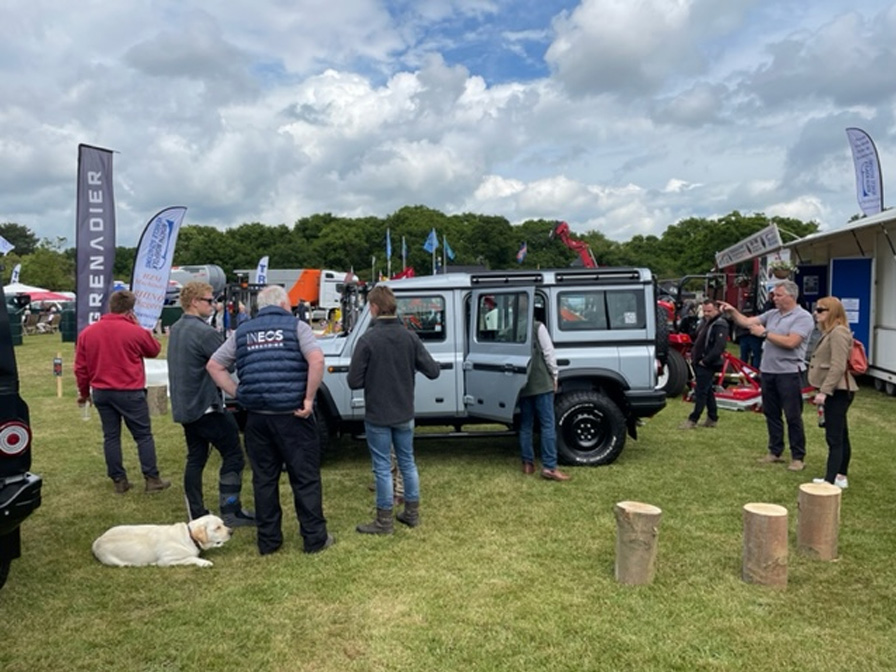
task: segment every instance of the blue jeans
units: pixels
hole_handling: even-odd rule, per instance
[[[391,471],[391,453],[393,446],[401,475],[404,481],[404,498],[406,502],[419,502],[419,477],[413,454],[414,421],[391,426],[376,425],[365,421],[365,429],[368,446],[371,454],[373,471],[376,484],[376,508],[381,509],[391,509],[393,505],[393,481]]]
[[[552,392],[519,398],[520,416],[520,422],[519,437],[522,461],[534,463],[533,434],[534,416],[538,416],[540,432],[540,446],[543,469],[554,470],[557,466],[557,456],[554,411],[554,396]]]

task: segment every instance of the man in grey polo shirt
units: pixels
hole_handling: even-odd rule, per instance
[[[240,443],[238,426],[231,413],[224,411],[222,394],[206,370],[207,361],[223,342],[223,336],[206,322],[214,311],[214,299],[211,285],[200,282],[189,282],[182,287],[180,301],[184,314],[171,328],[167,354],[170,398],[174,422],[182,423],[187,446],[184,487],[191,519],[210,513],[204,504],[202,483],[203,471],[209,457],[211,444],[220,453],[222,461],[219,477],[219,503],[221,516],[228,527],[255,525],[253,513],[243,510],[240,499],[242,477],[245,461]]]
[[[792,460],[787,469],[800,472],[804,467],[805,454],[805,436],[802,419],[803,400],[802,395],[802,373],[806,368],[805,357],[809,339],[814,327],[814,321],[810,313],[797,304],[798,288],[794,282],[786,280],[775,286],[771,296],[776,308],[752,317],[745,316],[728,303],[719,301],[720,307],[740,326],[748,329],[750,333],[763,339],[762,357],[760,365],[763,412],[766,418],[768,433],[768,454],[759,460],[764,463],[783,463],[784,439],[784,425],[782,421],[782,411],[786,420]]]

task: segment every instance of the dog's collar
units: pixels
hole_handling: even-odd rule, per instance
[[[188,534],[191,540],[200,552],[201,551],[203,550],[202,547],[195,537],[193,536],[192,531],[189,527],[189,523],[188,526]]]

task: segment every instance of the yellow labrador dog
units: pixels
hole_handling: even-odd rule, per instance
[[[199,557],[200,551],[221,546],[231,538],[232,530],[225,525],[221,518],[214,515],[205,515],[189,522],[166,525],[124,525],[111,528],[93,542],[92,550],[97,559],[104,564],[112,566],[153,566],[195,565],[209,568],[213,563]]]

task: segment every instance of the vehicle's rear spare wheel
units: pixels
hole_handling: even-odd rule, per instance
[[[663,373],[659,376],[657,388],[662,389],[666,392],[667,397],[675,397],[681,395],[684,391],[687,385],[689,376],[689,370],[687,362],[682,354],[674,349],[670,349],[667,358]]]
[[[593,391],[578,391],[560,395],[555,402],[555,412],[557,427],[557,445],[559,460],[566,464],[584,466],[595,466],[609,464],[615,460],[624,448],[626,437],[626,425],[624,416],[615,403],[604,394]]]

